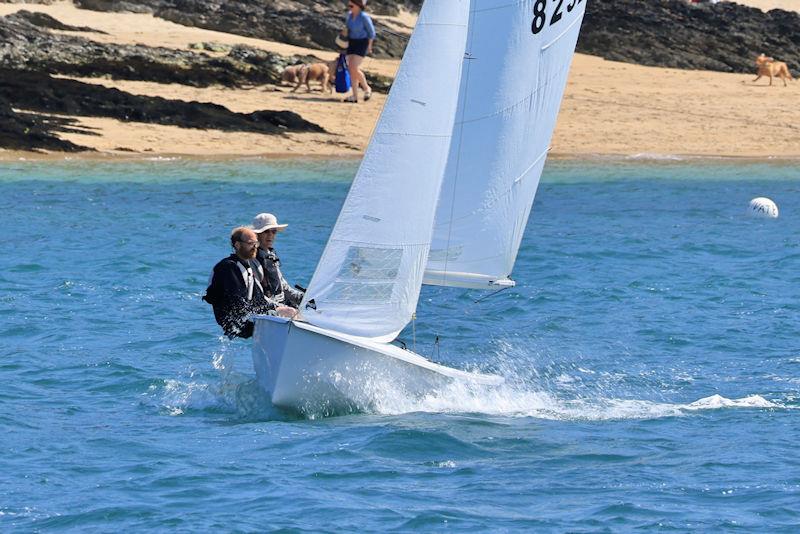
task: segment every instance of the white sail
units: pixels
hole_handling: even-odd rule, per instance
[[[514,285],[509,279],[517,254],[545,161],[585,8],[585,0],[473,0],[454,135],[439,203],[424,283],[449,286],[486,288],[492,285]]]
[[[307,291],[301,309],[305,320],[316,326],[380,341],[392,341],[409,321],[416,307],[429,248],[437,200],[449,151],[457,106],[469,11],[469,0],[427,0],[424,4],[386,103],[362,162]]]

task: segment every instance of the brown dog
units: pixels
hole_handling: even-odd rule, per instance
[[[755,61],[757,69],[757,77],[752,81],[755,82],[763,76],[768,76],[770,81],[769,85],[772,85],[773,77],[780,77],[786,87],[787,85],[786,79],[793,80],[786,63],[774,60],[773,58],[766,56],[762,53],[757,57]]]
[[[299,79],[293,91],[297,90],[301,84],[305,84],[309,92],[311,91],[310,82],[315,81],[321,83],[321,91],[325,94],[329,89],[330,74],[331,70],[327,63],[314,63],[309,65],[302,65],[300,72]]]
[[[321,83],[321,89],[323,93],[329,90],[330,68],[327,63],[314,63],[312,64],[302,64],[287,66],[282,73],[282,82],[287,82],[294,85],[292,92],[295,92],[301,85],[305,84],[309,93],[311,90],[310,81],[317,81]]]
[[[288,66],[283,70],[281,78],[281,82],[287,82],[291,84],[296,84],[299,78],[300,70],[303,65],[300,64]]]

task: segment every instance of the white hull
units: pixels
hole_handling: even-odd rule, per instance
[[[415,353],[387,343],[380,343],[323,329],[309,324],[271,316],[256,316],[255,323],[253,357],[258,383],[269,395],[274,405],[307,414],[325,415],[368,409],[390,389],[409,397],[422,397],[456,381],[485,385],[499,385],[505,380],[500,376],[470,373],[433,363]]]

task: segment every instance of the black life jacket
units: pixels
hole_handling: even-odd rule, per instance
[[[270,249],[266,250],[260,249],[258,255],[258,262],[263,269],[263,289],[266,296],[281,302],[284,300],[282,281],[282,275],[280,269],[280,260],[274,250]]]

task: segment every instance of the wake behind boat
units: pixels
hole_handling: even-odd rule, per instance
[[[258,380],[276,405],[306,412],[368,407],[373,383],[393,383],[412,396],[425,395],[454,380],[494,386],[503,382],[503,377],[461,371],[437,364],[391,343],[414,316],[422,284],[491,290],[515,285],[510,276],[537,189],[558,112],[585,7],[583,0],[509,2],[505,0],[426,0],[376,128],[301,305],[302,320],[289,321],[267,316],[256,316],[253,356]]]

